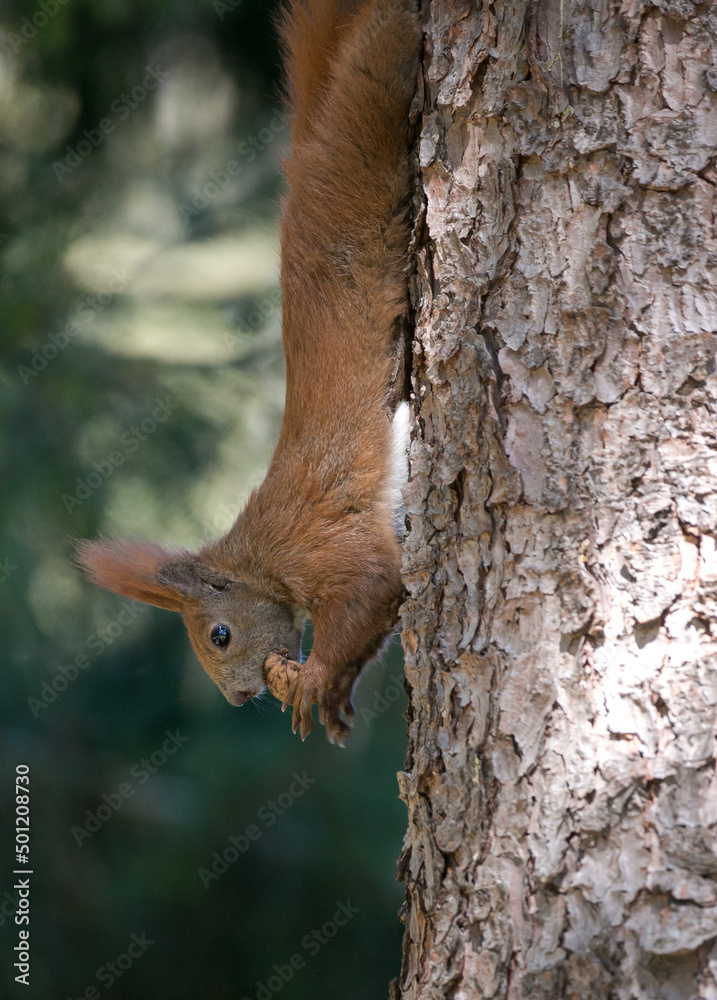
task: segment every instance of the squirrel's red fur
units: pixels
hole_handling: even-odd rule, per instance
[[[315,642],[293,692],[294,722],[305,733],[311,729],[311,704],[318,702],[331,739],[343,739],[352,710],[350,696],[356,675],[394,625],[402,590],[391,486],[391,436],[386,404],[394,323],[406,307],[409,106],[416,82],[421,32],[410,0],[370,0],[355,7],[326,0],[293,0],[285,11],[281,28],[293,122],[291,159],[286,163],[288,190],[281,227],[283,331],[287,375],[286,404],[280,438],[266,477],[227,534],[197,554],[167,553],[145,542],[82,542],[77,553],[92,580],[121,594],[183,612],[194,648],[204,666],[230,700],[239,703],[262,689],[262,666],[269,651],[282,646],[298,659],[301,618],[312,616]],[[210,642],[215,625],[226,624],[233,638],[224,650]]]

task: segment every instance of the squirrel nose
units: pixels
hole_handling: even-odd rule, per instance
[[[255,696],[254,692],[235,691],[228,694],[227,697],[231,704],[237,706],[241,706]]]

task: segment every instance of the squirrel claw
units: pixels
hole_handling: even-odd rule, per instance
[[[343,720],[339,718],[331,718],[326,722],[327,736],[330,743],[344,747],[346,737],[350,731],[350,726]]]
[[[316,692],[310,688],[306,691],[298,678],[289,697],[293,704],[292,723],[292,732],[296,733],[298,727],[302,742],[313,731],[312,707],[316,700]]]
[[[327,736],[330,742],[343,746],[353,724],[353,717],[355,713],[354,707],[347,692],[331,687],[324,694],[320,707],[320,713],[326,726]]]
[[[270,687],[282,701],[282,711],[292,705],[292,732],[299,732],[303,741],[313,729],[312,709],[315,703],[318,707],[318,716],[320,723],[325,725],[328,741],[343,746],[353,724],[355,710],[351,697],[354,677],[333,671],[321,660],[312,654],[304,665],[299,665],[281,656],[281,651],[276,651],[267,661],[267,679]],[[277,678],[282,682],[280,687],[277,682]],[[290,673],[286,666],[293,668]]]
[[[292,732],[299,732],[303,741],[313,728],[312,707],[317,703],[319,721],[326,727],[327,737],[330,742],[343,746],[347,735],[350,731],[354,714],[354,708],[348,692],[328,685],[320,674],[313,676],[304,668],[291,684],[283,707],[293,704],[292,723]]]

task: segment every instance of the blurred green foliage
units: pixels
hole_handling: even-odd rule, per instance
[[[276,219],[281,183],[276,162],[289,137],[278,103],[278,60],[269,4],[251,0],[185,3],[180,0],[39,0],[0,8],[0,501],[0,613],[4,670],[0,675],[2,845],[0,875],[0,961],[5,995],[37,998],[93,996],[197,998],[381,998],[398,969],[401,929],[396,917],[402,894],[394,876],[405,821],[394,774],[403,765],[404,732],[400,650],[395,648],[368,671],[359,688],[357,724],[344,752],[327,744],[320,728],[302,745],[271,697],[237,710],[229,706],[199,668],[177,616],[134,604],[86,585],[71,564],[72,539],[106,533],[145,535],[178,546],[194,547],[226,530],[248,492],[260,480],[278,433],[284,397],[278,301]],[[13,865],[15,765],[31,766],[31,988],[14,983]],[[107,964],[127,953],[133,934],[153,942],[115,977]],[[344,926],[331,924],[338,902],[359,908]]]

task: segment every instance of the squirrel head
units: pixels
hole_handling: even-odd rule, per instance
[[[123,596],[182,613],[192,645],[203,667],[231,704],[240,705],[261,692],[264,686],[264,661],[275,648],[284,648],[292,659],[299,660],[301,632],[293,607],[261,593],[250,584],[217,569],[206,555],[168,551],[148,542],[101,541],[80,541],[77,546],[77,561],[93,582]]]

